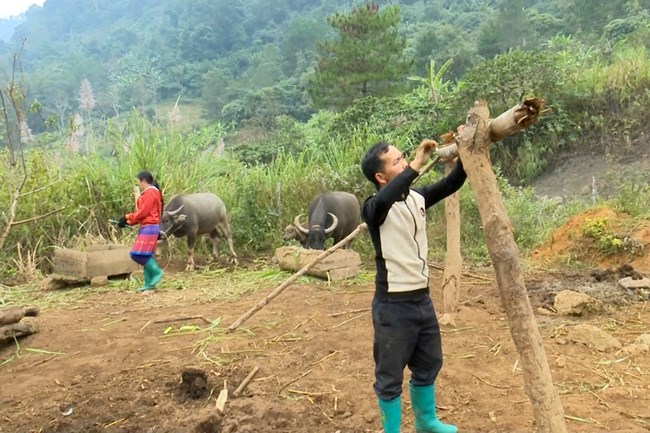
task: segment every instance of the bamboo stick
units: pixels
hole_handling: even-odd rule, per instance
[[[288,287],[299,278],[304,275],[314,266],[352,240],[362,231],[367,228],[366,224],[362,223],[351,233],[337,244],[326,250],[305,266],[286,280],[228,327],[226,332],[232,332],[238,328],[247,320],[271,302],[275,298],[279,295]]]

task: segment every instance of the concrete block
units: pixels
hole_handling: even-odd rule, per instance
[[[359,254],[352,250],[339,249],[309,270],[308,275],[314,276],[334,281],[338,281],[356,276],[360,271],[361,260]],[[294,272],[297,271],[312,261],[324,251],[317,250],[309,250],[294,246],[286,246],[276,249],[275,257],[281,269]]]
[[[128,274],[138,270],[139,266],[129,257],[130,247],[121,247],[87,252],[86,277],[90,279],[99,276],[108,276]]]
[[[59,249],[55,251],[53,263],[54,267],[54,273],[64,275],[81,278],[85,278],[86,272],[86,253],[78,250],[70,249]]]
[[[137,270],[139,266],[131,260],[129,253],[130,247],[111,245],[91,246],[85,251],[81,251],[73,249],[61,249],[55,251],[54,262],[54,273],[61,275],[82,279],[90,280],[96,277],[129,274]]]

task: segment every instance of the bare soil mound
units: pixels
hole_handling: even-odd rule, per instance
[[[650,273],[650,221],[640,221],[607,207],[598,207],[586,211],[573,217],[563,225],[553,232],[546,243],[532,253],[533,260],[541,262],[549,262],[557,264],[566,264],[577,263],[600,268],[615,268],[627,264],[642,273]]]

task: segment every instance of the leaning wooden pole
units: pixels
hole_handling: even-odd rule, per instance
[[[470,109],[467,120],[458,137],[459,152],[476,200],[484,229],[485,238],[495,272],[503,306],[509,321],[511,334],[517,349],[523,371],[524,389],[532,405],[537,433],[566,433],[567,429],[561,400],[554,386],[542,340],[528,296],[522,273],[518,249],[489,155],[490,142],[515,133],[533,124],[543,109],[543,100],[531,99],[517,106],[490,122],[487,102],[478,102]]]
[[[227,333],[234,331],[238,328],[251,317],[267,305],[275,298],[279,295],[288,287],[299,278],[304,275],[314,266],[319,263],[337,250],[344,246],[354,239],[357,235],[367,228],[367,224],[361,223],[356,229],[343,239],[316,257],[310,262],[286,280],[244,314],[232,323],[226,330]],[[417,182],[424,175],[441,159],[437,154],[426,166],[422,168],[419,174],[413,183]]]

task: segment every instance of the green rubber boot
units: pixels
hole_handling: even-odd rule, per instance
[[[416,433],[457,433],[458,430],[456,426],[442,423],[436,416],[435,401],[435,391],[433,385],[425,386],[414,386],[409,383],[411,402],[415,417],[415,427]]]
[[[153,287],[157,286],[160,282],[164,274],[163,270],[160,267],[153,257],[149,260],[148,264],[151,266],[151,286]]]
[[[144,286],[136,290],[140,292],[151,290],[155,290],[156,286],[161,280],[163,275],[163,271],[158,265],[156,261],[152,257],[145,263],[144,268]]]
[[[151,290],[153,289],[150,284],[151,278],[151,269],[148,265],[146,262],[143,266],[144,281],[143,286],[135,290],[138,292],[141,292]]]
[[[389,401],[379,399],[379,406],[382,425],[385,433],[400,433],[401,417],[401,396]]]

